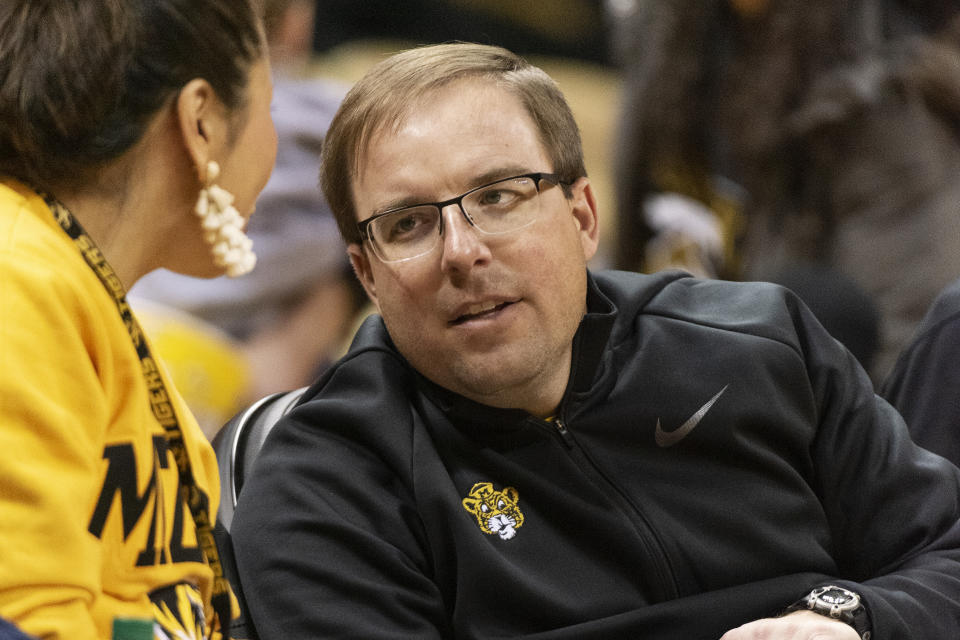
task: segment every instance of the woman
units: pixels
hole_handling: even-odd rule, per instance
[[[34,637],[109,638],[114,619],[152,618],[157,638],[207,638],[229,621],[231,601],[210,532],[219,497],[215,457],[183,402],[162,371],[125,300],[125,290],[158,266],[197,276],[238,275],[253,267],[253,256],[242,228],[271,172],[277,141],[270,114],[271,84],[262,26],[249,0],[3,0],[0,11],[0,289],[0,614]]]

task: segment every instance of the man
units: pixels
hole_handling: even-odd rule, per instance
[[[401,53],[377,65],[349,92],[324,141],[322,182],[357,274],[380,313],[362,325],[348,354],[325,375],[272,433],[241,496],[233,526],[238,565],[252,618],[262,638],[548,638],[765,639],[960,638],[960,472],[945,461],[914,446],[895,410],[874,396],[864,371],[785,289],[699,280],[676,274],[589,273],[586,264],[598,247],[598,207],[583,166],[577,127],[559,90],[543,72],[500,48],[453,43]]]

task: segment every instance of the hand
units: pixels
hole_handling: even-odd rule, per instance
[[[727,632],[719,640],[859,640],[858,633],[850,626],[844,623],[810,611],[797,611],[782,617],[765,619],[752,622]]]

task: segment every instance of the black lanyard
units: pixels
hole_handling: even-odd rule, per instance
[[[198,541],[213,575],[212,603],[223,638],[228,638],[231,615],[230,586],[225,577],[213,533],[214,526],[210,516],[208,498],[199,488],[192,472],[179,421],[162,378],[159,374],[159,368],[151,353],[140,326],[126,300],[123,284],[99,249],[70,211],[52,196],[41,194],[57,221],[78,248],[87,263],[109,293],[128,332],[141,363],[142,371],[148,390],[148,396],[153,414],[164,429],[169,448],[173,453],[178,467],[182,497],[190,509],[195,525]]]

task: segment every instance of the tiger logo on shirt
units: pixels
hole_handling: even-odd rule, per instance
[[[509,540],[515,537],[517,530],[524,524],[524,516],[518,505],[519,493],[514,487],[506,487],[501,490],[494,490],[493,484],[488,482],[481,482],[473,485],[467,497],[461,501],[464,509],[474,515],[481,530],[485,533],[490,535],[497,534],[502,540]]]

